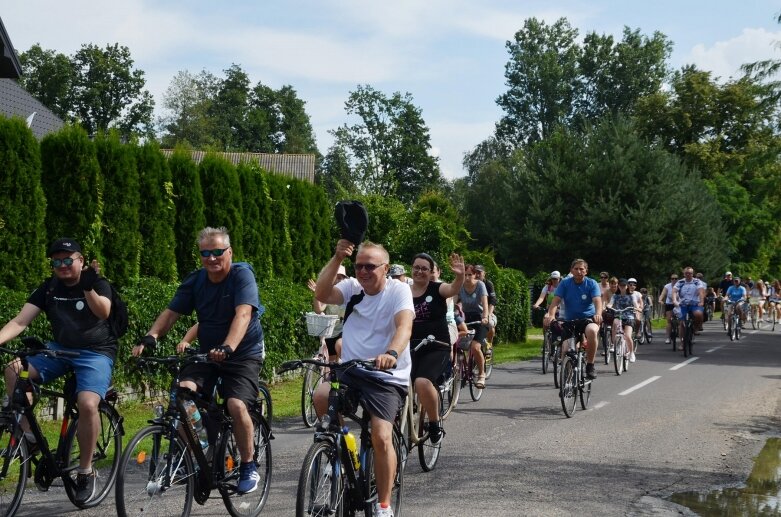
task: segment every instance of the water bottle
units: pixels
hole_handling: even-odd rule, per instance
[[[344,435],[346,444],[356,472],[360,467],[360,462],[357,450],[357,444],[355,435],[346,427],[344,427],[343,430]]]
[[[190,421],[197,434],[201,447],[205,450],[209,447],[207,431],[203,423],[201,415],[194,401],[190,400],[186,400],[184,403],[184,407],[190,419]]]

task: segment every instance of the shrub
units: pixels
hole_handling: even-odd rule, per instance
[[[168,162],[171,173],[173,188],[173,198],[176,211],[174,227],[176,261],[178,273],[180,278],[184,277],[190,271],[200,266],[200,261],[196,253],[196,240],[198,232],[206,226],[203,195],[197,165],[193,162],[190,152],[182,147],[177,147]]]

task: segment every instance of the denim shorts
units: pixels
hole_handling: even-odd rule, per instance
[[[83,391],[89,391],[98,394],[101,398],[105,397],[111,382],[113,364],[113,360],[107,356],[90,350],[68,348],[53,342],[47,342],[47,348],[55,350],[77,351],[81,354],[77,357],[66,357],[52,358],[41,355],[29,357],[28,362],[38,372],[42,384],[46,384],[71,371],[75,372],[76,384],[76,393]]]
[[[681,319],[684,319],[686,317],[687,313],[691,312],[693,317],[695,312],[704,312],[704,306],[692,305],[688,305],[680,304],[681,315]]]

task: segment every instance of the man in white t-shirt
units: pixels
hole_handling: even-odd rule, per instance
[[[375,458],[375,472],[378,497],[376,515],[393,515],[389,505],[396,466],[396,457],[392,442],[393,422],[403,403],[410,380],[411,362],[409,343],[415,313],[411,291],[408,285],[397,280],[387,278],[389,257],[387,252],[381,245],[365,242],[358,247],[355,263],[355,276],[333,285],[341,262],[353,254],[354,244],[344,238],[337,242],[335,254],[322,270],[317,280],[315,295],[318,300],[327,304],[347,305],[342,335],[342,360],[361,359],[374,359],[376,368],[389,370],[392,375],[355,368],[343,373],[342,378],[349,387],[357,392],[363,405],[371,415],[371,435]],[[326,412],[330,385],[323,383],[315,394],[315,406],[319,417]]]

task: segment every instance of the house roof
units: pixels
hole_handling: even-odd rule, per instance
[[[18,79],[22,74],[21,66],[13,46],[1,18],[0,19],[0,78],[7,78]]]
[[[39,101],[32,96],[13,79],[0,78],[0,115],[9,118],[16,116],[28,121],[32,114],[32,121],[27,123],[37,139],[42,139],[45,135],[58,130],[64,125],[63,121]]]
[[[290,176],[314,184],[315,154],[280,154],[258,153],[219,152],[215,154],[229,161],[235,165],[242,163],[256,162],[262,168],[269,171]],[[194,163],[200,163],[208,152],[194,150],[190,152]],[[169,158],[175,150],[169,149],[163,149],[162,153]]]

